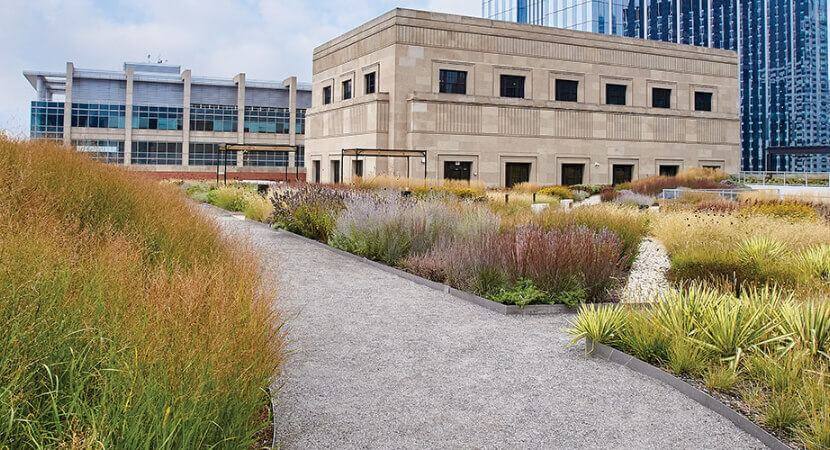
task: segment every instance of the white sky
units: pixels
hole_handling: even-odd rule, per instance
[[[22,75],[23,70],[64,71],[66,61],[72,61],[79,68],[120,70],[124,61],[144,61],[149,54],[193,70],[194,75],[229,77],[244,71],[252,79],[281,80],[290,75],[297,75],[301,81],[310,81],[312,48],[396,7],[404,7],[479,16],[481,8],[480,0],[225,0],[0,0],[0,129],[17,136],[28,136],[29,120],[29,102],[35,98],[35,92]]]

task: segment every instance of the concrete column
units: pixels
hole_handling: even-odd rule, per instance
[[[64,111],[63,134],[63,144],[70,147],[71,143],[72,94],[74,71],[74,64],[71,62],[66,62],[66,81],[65,90]]]
[[[649,39],[649,28],[648,30],[649,24],[648,5],[650,0],[643,0],[643,10],[642,8],[643,16],[643,23],[641,23],[641,27],[643,30],[643,39]]]
[[[37,79],[36,86],[37,96],[39,101],[51,101],[51,96],[45,82],[44,78],[39,75]]]
[[[190,68],[182,72],[183,88],[183,109],[182,152],[182,160],[181,164],[186,167],[189,163],[190,128],[191,82],[192,78]]]
[[[675,23],[676,27],[676,43],[681,43],[681,0],[677,0],[676,3]]]
[[[708,47],[713,48],[712,36],[713,38],[713,19],[712,0],[707,0],[707,41]]]
[[[125,72],[126,78],[125,118],[125,133],[124,156],[124,165],[131,165],[132,136],[132,119],[134,83],[134,69],[128,67]]]
[[[238,128],[237,133],[237,144],[244,144],[245,114],[244,115],[245,105],[245,82],[246,76],[244,73],[240,73],[233,78],[237,85]],[[244,158],[242,152],[237,152],[237,166],[242,166]]]
[[[296,145],[296,131],[297,109],[297,78],[293,76],[283,81],[283,85],[289,89],[289,145]],[[289,155],[288,162],[288,167],[295,167],[295,160],[296,154],[294,155]]]

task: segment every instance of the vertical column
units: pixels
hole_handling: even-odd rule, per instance
[[[297,78],[293,76],[283,81],[283,85],[288,88],[289,92],[289,145],[296,146],[296,131],[297,109]],[[289,155],[288,160],[288,167],[295,167],[296,163],[295,159],[296,157],[296,153],[293,155]]]
[[[124,155],[124,165],[131,165],[132,137],[132,119],[134,83],[134,68],[127,68],[125,72],[126,78],[125,118],[125,132]]]
[[[66,69],[65,95],[64,106],[63,137],[63,144],[67,146],[71,146],[71,129],[72,99],[73,95],[72,95],[74,71],[74,64],[71,62],[66,62]]]
[[[643,1],[641,30],[643,30],[643,39],[649,39],[649,35],[648,31],[649,22],[648,5],[650,0],[641,0]]]
[[[192,77],[190,68],[182,72],[183,90],[183,98],[182,149],[182,160],[181,164],[185,166],[189,165],[190,125],[191,86]]]
[[[41,75],[37,77],[36,87],[38,99],[40,101],[51,101],[51,96],[47,87],[44,79]]]
[[[238,128],[237,133],[237,144],[244,144],[245,114],[245,79],[246,77],[244,73],[240,73],[233,78],[237,85]],[[242,166],[244,158],[243,156],[243,152],[237,152],[237,166]]]
[[[682,0],[676,0],[675,22],[676,28],[676,34],[675,38],[676,43],[681,43],[681,4]]]
[[[714,27],[713,18],[713,13],[712,4],[713,0],[707,0],[707,39],[708,47],[713,48],[713,25]]]
[[[615,0],[607,0],[608,5],[607,14],[607,18],[606,22],[607,26],[606,34],[610,34],[609,35],[613,34],[613,1]]]

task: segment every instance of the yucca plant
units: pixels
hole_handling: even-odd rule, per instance
[[[635,312],[627,314],[625,327],[621,334],[620,338],[621,344],[627,352],[645,361],[658,362],[666,361],[669,357],[669,346],[672,339],[664,333],[662,329],[655,327],[647,315]]]
[[[655,325],[663,330],[667,334],[679,338],[684,338],[694,334],[704,311],[727,301],[728,297],[719,291],[701,283],[691,283],[684,289],[669,289],[661,295],[660,300],[653,306],[652,319]]]
[[[758,235],[760,236],[754,236],[743,241],[738,248],[738,257],[741,262],[747,265],[758,267],[775,262],[787,255],[788,251],[786,245],[781,242],[766,236]]]
[[[626,312],[620,307],[615,306],[611,307],[603,307],[591,304],[581,306],[579,313],[572,323],[572,327],[568,332],[573,336],[572,343],[575,343],[583,339],[589,339],[594,342],[611,345],[619,342],[621,332],[626,323]]]
[[[802,252],[799,258],[799,262],[802,269],[808,277],[830,281],[830,245],[826,244],[823,244],[811,247]]]
[[[674,373],[680,375],[696,376],[703,372],[706,362],[701,350],[695,343],[685,338],[676,338],[669,347],[668,352],[668,357],[666,363],[667,367]]]
[[[809,302],[798,305],[787,305],[780,310],[781,321],[779,326],[780,332],[783,336],[784,347],[785,351],[793,350],[805,353],[812,357],[822,357],[830,361],[830,304],[825,301],[819,302]]]
[[[710,352],[736,367],[742,355],[747,351],[781,339],[778,335],[769,336],[777,324],[767,320],[766,309],[750,303],[734,300],[736,301],[725,301],[704,310],[696,326],[699,332],[690,338],[704,349]]]

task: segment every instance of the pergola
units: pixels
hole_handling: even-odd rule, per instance
[[[401,149],[377,149],[357,148],[341,149],[340,174],[340,180],[343,181],[344,161],[346,157],[353,157],[355,162],[360,157],[379,157],[406,158],[407,164],[407,177],[409,176],[410,170],[410,158],[424,158],[424,171],[423,175],[425,180],[427,177],[427,166],[426,164],[427,150]]]
[[[284,180],[288,180],[288,164],[292,154],[296,155],[299,146],[293,145],[271,144],[221,144],[218,149],[222,159],[217,158],[216,163],[216,176],[217,184],[220,180],[220,167],[224,167],[223,171],[224,183],[227,184],[227,156],[229,152],[239,152],[243,154],[247,151],[258,151],[276,153],[287,153],[286,165],[284,167]],[[295,181],[299,176],[299,168],[295,163]]]

